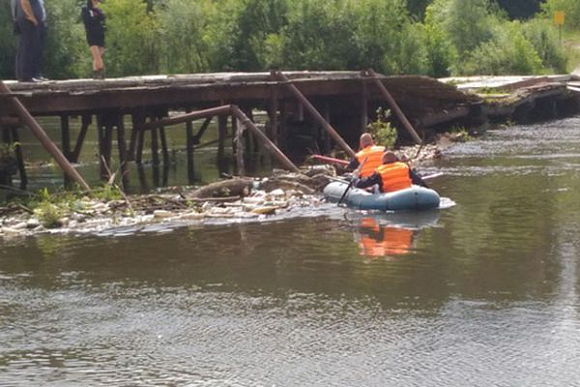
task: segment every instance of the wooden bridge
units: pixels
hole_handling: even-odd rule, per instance
[[[18,141],[18,132],[26,123],[13,102],[16,97],[32,116],[51,116],[60,118],[61,126],[60,150],[66,159],[73,163],[77,161],[87,134],[93,127],[97,135],[102,174],[105,175],[112,154],[115,132],[120,164],[125,165],[131,161],[141,163],[145,136],[148,131],[151,137],[152,163],[156,165],[168,162],[168,147],[164,132],[170,124],[180,123],[185,131],[189,176],[193,179],[193,154],[195,145],[202,143],[203,137],[213,117],[217,117],[219,136],[217,142],[219,155],[223,157],[227,139],[233,138],[238,162],[243,161],[243,148],[255,147],[264,141],[255,131],[245,131],[243,138],[236,136],[236,129],[244,118],[231,114],[232,110],[211,110],[217,107],[230,105],[238,107],[251,122],[256,111],[266,111],[268,119],[261,129],[274,146],[292,157],[296,137],[306,134],[311,137],[315,147],[324,154],[336,146],[351,154],[360,134],[374,117],[377,107],[389,108],[394,111],[394,124],[402,128],[414,128],[417,133],[400,131],[407,139],[419,141],[438,125],[475,116],[473,112],[480,108],[481,99],[457,90],[455,86],[447,85],[430,78],[417,76],[387,77],[367,72],[228,73],[132,77],[102,80],[68,80],[33,83],[4,82],[13,95],[0,94],[0,126],[4,142]],[[69,119],[81,116],[82,125],[78,138],[71,140]],[[168,120],[169,118],[197,111],[206,111],[208,114],[192,114],[181,120]],[[21,181],[27,184],[23,160],[19,160]],[[194,132],[194,120],[203,120]],[[130,128],[125,128],[125,121],[131,121]],[[161,150],[163,161],[158,157]]]

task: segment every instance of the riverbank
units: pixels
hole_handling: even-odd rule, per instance
[[[337,178],[337,170],[331,165],[311,165],[301,167],[301,173],[291,173],[275,169],[271,176],[263,178],[243,178],[235,177],[201,187],[175,187],[162,189],[153,194],[139,195],[124,195],[116,185],[106,185],[104,189],[96,192],[92,195],[85,195],[80,192],[65,192],[50,194],[45,191],[25,199],[17,199],[0,208],[0,238],[24,237],[40,234],[59,234],[78,233],[101,234],[105,232],[117,235],[143,228],[167,225],[179,226],[197,224],[257,222],[305,215],[318,208],[325,202],[320,192],[333,179]],[[398,155],[411,161],[415,167],[426,164],[440,157],[443,150],[457,140],[454,136],[442,136],[438,144],[406,147],[397,150]]]

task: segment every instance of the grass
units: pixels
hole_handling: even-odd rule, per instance
[[[567,71],[571,73],[580,66],[580,30],[576,31],[566,30],[562,30],[562,44],[566,52],[568,58]]]

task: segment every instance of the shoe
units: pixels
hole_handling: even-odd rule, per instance
[[[93,79],[96,80],[101,80],[105,79],[104,75],[104,71],[102,70],[95,70],[97,71],[93,71]]]

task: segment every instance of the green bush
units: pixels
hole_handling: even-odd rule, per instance
[[[393,149],[397,140],[397,130],[392,126],[388,120],[391,114],[390,110],[384,110],[383,108],[379,108],[376,113],[377,113],[377,119],[367,125],[367,130],[373,137],[378,145],[381,145],[388,149]]]

